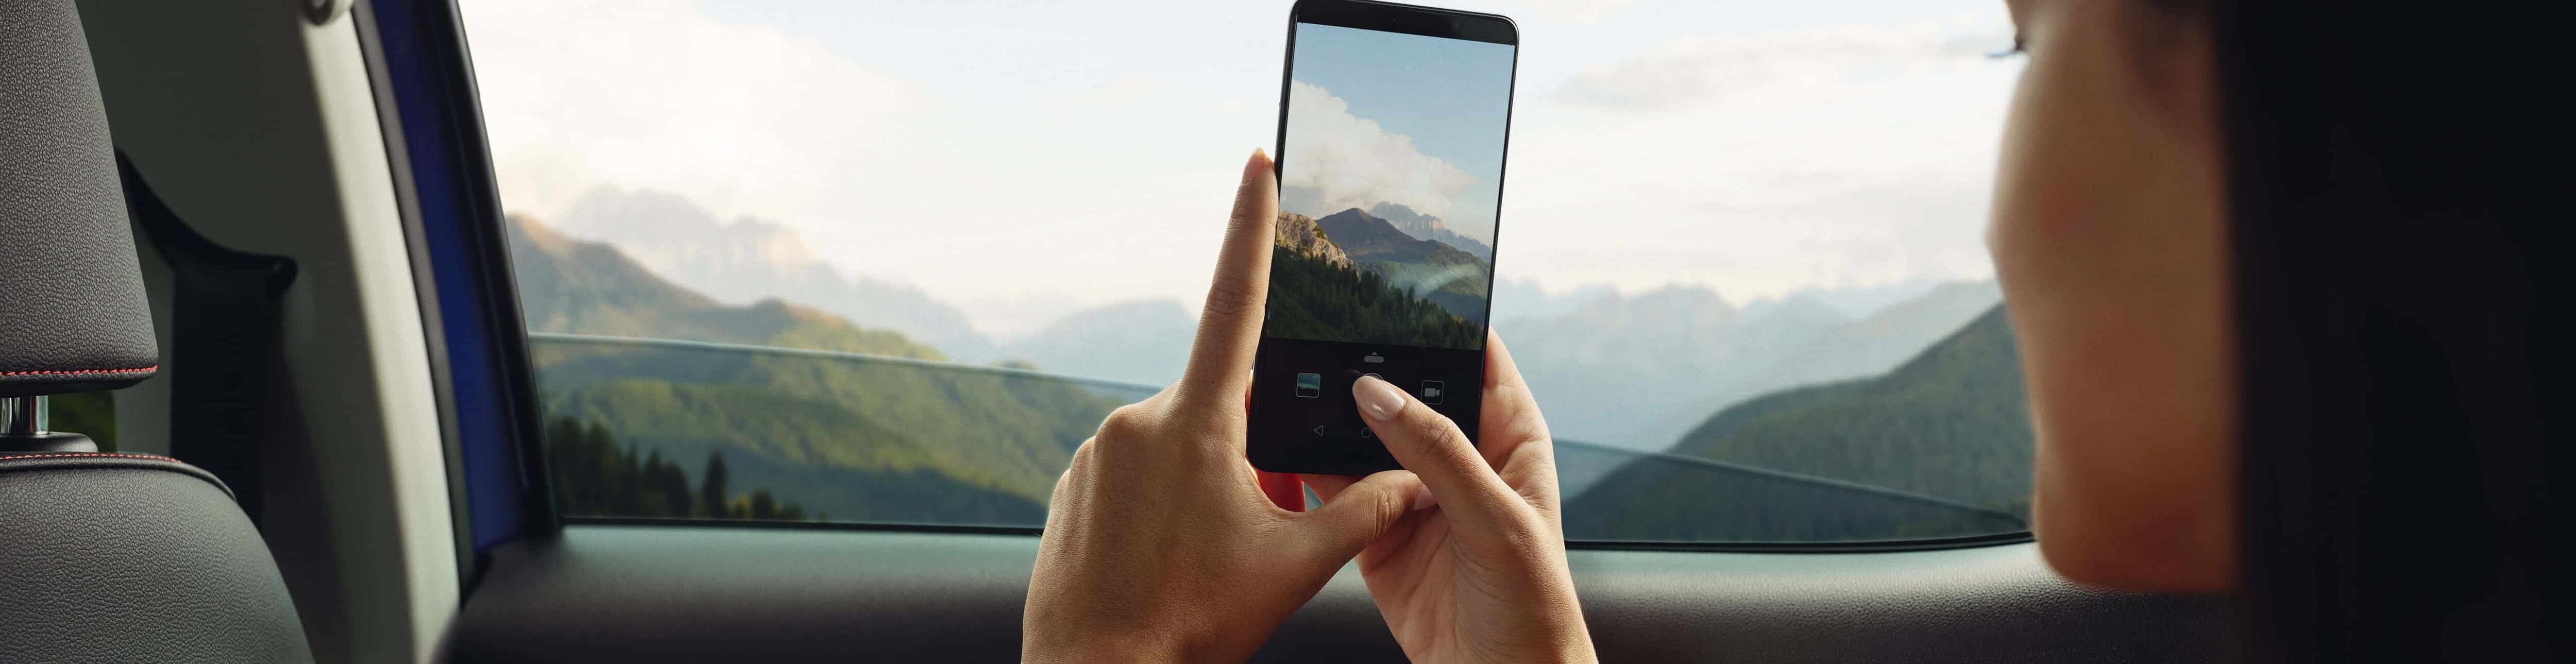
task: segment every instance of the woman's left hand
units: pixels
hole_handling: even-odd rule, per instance
[[[1352,485],[1315,512],[1291,512],[1274,505],[1261,493],[1246,457],[1245,399],[1262,324],[1276,213],[1276,186],[1270,159],[1257,152],[1248,160],[1187,368],[1180,382],[1142,402],[1117,409],[1077,452],[1054,493],[1024,613],[1023,661],[1213,662],[1245,660],[1347,561],[1407,512],[1421,483],[1408,471],[1383,471]]]

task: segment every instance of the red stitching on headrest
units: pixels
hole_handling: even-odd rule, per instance
[[[120,453],[50,453],[46,454],[20,455],[0,455],[0,461],[23,459],[56,458],[86,458],[103,457],[126,458],[159,461],[177,462],[175,458],[155,455]]]
[[[157,365],[138,368],[53,371],[39,370],[4,372],[0,372],[0,376],[49,375],[79,375],[144,372],[157,370]]]

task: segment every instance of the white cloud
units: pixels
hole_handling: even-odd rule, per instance
[[[1382,201],[1394,202],[1433,216],[1447,216],[1458,196],[1477,184],[1476,178],[1446,160],[1421,153],[1409,137],[1384,130],[1377,122],[1351,114],[1347,101],[1318,86],[1295,80],[1290,86],[1288,142],[1285,149],[1282,187],[1312,191],[1321,200],[1317,215],[1354,207],[1366,208]]]
[[[1885,284],[1918,278],[1982,278],[1992,271],[1981,240],[2005,105],[2020,62],[1983,57],[1984,36],[1998,33],[1948,22],[1901,26],[1857,26],[1720,40],[1678,40],[1570,78],[1517,109],[1497,266],[1505,276],[1532,276],[1552,284],[1599,281],[1633,291],[1671,282],[1706,284],[1733,298],[1769,297],[1812,286]]]
[[[1135,24],[1042,2],[1001,7],[964,3],[774,5],[602,0],[465,0],[466,16],[507,206],[551,218],[594,183],[677,192],[727,220],[747,213],[798,231],[809,253],[846,271],[914,285],[961,306],[985,331],[1006,334],[1044,322],[1039,301],[1075,306],[1153,296],[1196,302],[1203,292],[1242,158],[1274,140],[1281,52],[1276,41],[1285,4],[1179,3],[1162,23]],[[1731,12],[1691,3],[1638,3],[1612,19],[1574,29],[1519,5],[1462,1],[1528,19],[1498,244],[1501,275],[1558,287],[1601,282],[1636,291],[1672,282],[1708,285],[1737,300],[1814,286],[1980,275],[1989,269],[1979,240],[2003,108],[2018,61],[1978,57],[2007,41],[1999,8],[1982,24],[1943,22],[1707,39],[1724,29],[1763,30],[1711,18]],[[1805,26],[1886,20],[1893,4],[1841,1],[1777,5],[1793,19],[1738,22]],[[1400,144],[1381,127],[1300,107],[1298,120],[1344,120],[1334,137],[1355,155]],[[1425,191],[1406,205],[1432,213],[1431,193],[1465,194],[1450,183],[1381,178],[1343,190]],[[1783,51],[1750,78],[1709,69],[1766,48]],[[1557,8],[1618,10],[1618,1],[1541,0]],[[1658,80],[1682,80],[1698,93],[1655,96]],[[1370,163],[1395,166],[1419,152],[1409,146]],[[1290,162],[1320,150],[1291,147]]]
[[[836,182],[887,115],[924,104],[912,86],[830,54],[819,40],[767,26],[723,23],[706,18],[688,0],[590,0],[467,2],[463,11],[504,200],[513,210],[554,217],[590,186],[602,182],[679,193],[720,214],[790,215]]]
[[[1523,20],[1536,20],[1583,24],[1594,24],[1616,16],[1634,7],[1634,0],[1511,0],[1501,13]]]
[[[1949,68],[1978,66],[1992,52],[2010,44],[2010,33],[1967,23],[1952,22],[1896,26],[1843,26],[1827,29],[1729,39],[1697,39],[1674,42],[1617,64],[1587,68],[1558,91],[1559,96],[1573,102],[1613,107],[1670,107],[1737,95],[1769,86],[1810,84],[1844,78],[1927,73]]]

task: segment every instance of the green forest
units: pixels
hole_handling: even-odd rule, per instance
[[[1268,322],[1264,334],[1289,338],[1452,348],[1481,348],[1481,327],[1454,315],[1440,305],[1393,286],[1373,272],[1340,267],[1327,261],[1302,255],[1286,247],[1274,246]]]
[[[2016,350],[2000,305],[1883,376],[1783,390],[1721,410],[1683,437],[1672,453],[1890,489],[2008,513],[2027,523],[2033,442]],[[1743,502],[1745,487],[1712,482],[1709,474],[1667,464],[1635,463],[1614,473],[1567,505],[1569,531],[1643,533],[1647,538],[1705,539],[1748,530],[1802,537],[1830,531],[1846,539],[1877,539],[1978,533],[1979,515],[1959,510],[1927,510],[1918,518],[1889,520],[1877,513],[1855,514],[1843,525],[1816,518],[1781,520],[1777,514],[1749,513],[1722,520],[1675,512],[1678,505],[1719,506]],[[1576,528],[1577,516],[1592,522]]]
[[[1110,395],[1064,381],[895,362],[722,350],[648,347],[539,339],[532,345],[542,408],[549,418],[570,419],[598,429],[630,458],[694,461],[722,454],[732,484],[761,487],[810,511],[843,520],[1038,525],[1055,478],[1108,411],[1138,395]],[[731,307],[658,278],[611,246],[567,238],[523,217],[511,220],[513,258],[531,331],[675,339],[857,353],[881,357],[940,360],[940,352],[897,333],[861,327],[831,315],[775,300]]]
[[[638,456],[616,442],[606,427],[570,418],[555,418],[548,423],[545,435],[549,463],[553,471],[558,511],[568,516],[596,516],[807,521],[806,508],[792,502],[782,502],[765,487],[740,494],[734,490],[725,456],[721,451],[710,453],[695,484],[678,461],[666,458],[657,451]],[[824,521],[829,516],[817,513],[811,518]]]

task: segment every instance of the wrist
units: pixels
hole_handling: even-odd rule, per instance
[[[1086,635],[1072,635],[1060,639],[1032,638],[1024,642],[1022,660],[1023,664],[1097,664],[1116,663],[1161,664],[1193,661],[1187,655],[1187,649],[1173,639],[1150,635],[1105,633]]]

